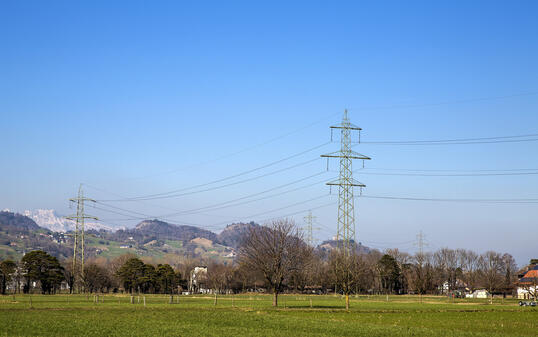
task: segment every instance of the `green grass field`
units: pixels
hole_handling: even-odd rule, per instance
[[[146,295],[146,305],[144,306],[144,296],[134,296],[134,305],[126,295],[102,295],[98,304],[94,302],[95,296],[69,295],[42,296],[38,295],[18,295],[13,296],[0,296],[0,336],[324,336],[389,336],[401,335],[424,336],[538,336],[538,310],[530,307],[519,307],[516,300],[495,299],[493,305],[484,300],[463,299],[454,301],[441,297],[424,297],[420,304],[418,296],[390,296],[388,302],[385,296],[373,297],[352,297],[350,312],[343,310],[344,301],[338,296],[281,295],[279,308],[272,308],[270,295],[240,295],[219,297],[216,307],[212,296],[186,296],[174,297],[174,303],[169,304],[169,297],[161,295]]]

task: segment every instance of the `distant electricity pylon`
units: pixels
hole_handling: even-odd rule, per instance
[[[77,202],[77,214],[65,218],[76,221],[75,230],[73,236],[74,241],[73,248],[72,274],[73,278],[73,285],[75,285],[78,277],[83,281],[84,279],[84,268],[85,246],[84,248],[85,241],[84,237],[85,229],[85,219],[99,220],[97,217],[86,215],[84,209],[84,202],[87,201],[95,202],[95,200],[84,197],[82,187],[81,183],[78,193],[78,197],[69,199],[72,202]],[[80,259],[80,269],[77,268],[77,259]]]
[[[357,186],[362,189],[365,185],[353,179],[352,172],[352,159],[362,159],[364,164],[364,160],[370,160],[371,158],[356,152],[351,149],[351,131],[359,131],[359,143],[360,141],[360,128],[349,121],[347,110],[345,110],[342,122],[339,124],[331,127],[331,139],[333,129],[340,129],[340,139],[341,147],[339,151],[323,155],[320,157],[335,158],[340,158],[340,170],[338,180],[326,183],[329,185],[339,186],[338,218],[337,225],[337,247],[343,250],[345,254],[349,254],[353,249],[355,241],[355,225],[354,198],[353,187]]]
[[[417,236],[416,235],[417,241],[415,244],[419,249],[420,256],[421,255],[423,255],[424,251],[424,246],[428,246],[427,242],[426,244],[425,241],[425,236],[421,230]]]
[[[315,242],[313,235],[313,230],[316,230],[320,228],[316,227],[313,227],[313,223],[317,217],[312,215],[312,211],[310,210],[307,216],[303,217],[306,223],[306,227],[304,228],[306,231],[306,240],[309,245],[313,247]]]

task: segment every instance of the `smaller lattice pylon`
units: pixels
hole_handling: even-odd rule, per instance
[[[85,219],[99,220],[97,217],[85,214],[84,207],[85,201],[96,202],[94,199],[84,197],[82,186],[82,183],[79,188],[78,195],[76,198],[71,198],[69,202],[76,202],[77,206],[77,211],[76,215],[71,215],[64,218],[75,221],[75,230],[73,234],[73,256],[72,267],[73,287],[77,282],[77,277],[84,281],[84,270],[85,248]],[[78,268],[77,259],[80,259],[80,269]]]
[[[313,233],[314,232],[312,231],[322,229],[318,227],[314,227],[313,224],[315,220],[317,217],[312,215],[312,211],[309,211],[308,215],[304,217],[305,223],[306,221],[306,226],[302,229],[306,231],[306,236],[305,238],[308,244],[312,247],[314,247],[315,241],[314,236],[313,238]]]

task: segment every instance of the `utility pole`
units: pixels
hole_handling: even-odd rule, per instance
[[[354,248],[355,240],[355,225],[354,198],[353,187],[360,187],[362,189],[365,185],[353,179],[352,172],[352,163],[353,159],[362,159],[364,164],[364,160],[370,160],[371,158],[356,152],[351,149],[351,135],[352,131],[358,131],[359,135],[358,139],[360,144],[360,134],[361,128],[349,122],[347,109],[345,110],[342,122],[339,124],[331,127],[331,140],[333,129],[340,129],[340,140],[341,146],[339,151],[323,155],[320,157],[333,158],[340,158],[340,171],[338,180],[326,183],[327,185],[339,187],[338,217],[337,222],[337,244],[338,248],[343,250],[345,255],[349,255]]]
[[[302,228],[306,230],[306,239],[308,243],[311,247],[314,247],[314,243],[313,230],[316,230],[320,228],[316,227],[313,227],[313,223],[317,217],[312,215],[312,211],[310,210],[307,216],[303,217],[306,222],[306,228]]]
[[[77,211],[76,215],[72,215],[65,218],[76,221],[73,237],[74,242],[73,247],[73,259],[72,264],[73,284],[73,288],[76,283],[79,272],[77,269],[77,258],[80,258],[80,280],[84,281],[84,274],[85,240],[84,236],[85,232],[85,219],[99,220],[97,217],[86,215],[84,209],[84,202],[86,201],[95,202],[95,200],[84,197],[82,186],[82,183],[79,187],[78,196],[75,198],[70,198],[69,201],[77,203]]]

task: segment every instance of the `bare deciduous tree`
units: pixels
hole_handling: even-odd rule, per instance
[[[479,268],[480,268],[479,261],[479,257],[474,251],[470,250],[460,250],[460,259],[463,271],[463,277],[464,281],[472,293],[478,288],[480,275]]]
[[[300,233],[293,222],[284,219],[275,221],[265,226],[250,228],[248,233],[245,238],[240,249],[239,258],[240,263],[247,267],[264,275],[265,280],[268,286],[273,292],[273,306],[278,306],[278,295],[282,290],[288,276],[292,273],[304,267],[305,255],[311,251],[301,238]]]
[[[349,310],[349,296],[358,286],[361,279],[362,269],[363,264],[359,256],[354,252],[347,252],[343,250],[333,250],[330,255],[330,264],[334,280],[335,286],[339,287],[339,289],[345,296],[345,302],[346,310]]]
[[[230,288],[231,281],[234,274],[234,270],[231,266],[223,264],[217,263],[213,263],[208,267],[207,278],[207,283],[209,287],[213,290],[214,294],[214,304],[217,305],[217,295],[224,293]]]
[[[513,293],[514,287],[517,280],[517,265],[514,258],[511,254],[506,253],[502,255],[504,275],[503,293],[505,297],[507,292]]]
[[[432,255],[429,253],[417,253],[414,257],[414,264],[411,269],[410,278],[409,282],[412,289],[418,294],[422,295],[432,288],[433,276],[433,272],[431,263]]]
[[[480,263],[482,271],[483,278],[483,283],[485,287],[491,295],[490,303],[492,303],[493,296],[493,292],[503,285],[503,280],[502,274],[503,270],[503,261],[502,257],[499,253],[492,251],[488,251],[481,255],[480,259]]]
[[[437,283],[440,286],[444,286],[445,282],[447,283],[448,287],[447,291],[449,292],[454,290],[456,287],[457,279],[461,270],[458,264],[458,258],[455,250],[447,248],[442,248],[433,254],[433,258],[436,269],[436,275],[438,276]]]

